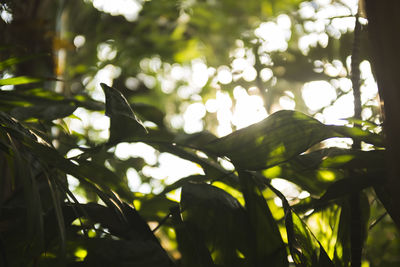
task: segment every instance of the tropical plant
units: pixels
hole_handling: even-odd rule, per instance
[[[377,113],[373,112],[368,121],[361,118],[361,105],[355,104],[355,117],[347,119],[346,125],[326,124],[304,113],[309,112],[300,99],[298,84],[315,79],[332,79],[328,74],[315,71],[309,62],[326,55],[328,63],[338,56],[344,62],[349,52],[353,57],[353,88],[356,92],[359,81],[357,50],[335,49],[334,42],[344,47],[347,34],[323,48],[318,46],[305,55],[296,47],[270,53],[274,65],[261,61],[266,52],[260,50],[261,40],[249,31],[268,15],[272,15],[298,5],[300,1],[262,1],[262,10],[258,10],[259,1],[249,1],[248,6],[238,2],[209,3],[182,1],[179,10],[173,1],[147,1],[134,28],[134,33],[142,37],[132,43],[122,39],[131,23],[96,11],[87,2],[77,1],[74,5],[66,5],[65,10],[72,13],[76,8],[102,22],[95,24],[101,32],[107,24],[115,20],[122,25],[114,41],[108,41],[109,34],[96,35],[96,31],[83,29],[88,44],[77,58],[71,58],[66,73],[59,73],[60,62],[53,63],[47,53],[49,48],[43,29],[37,25],[30,30],[36,33],[32,48],[11,33],[19,32],[16,22],[4,27],[8,40],[1,46],[0,79],[0,125],[1,199],[0,233],[1,265],[8,266],[291,266],[361,266],[362,261],[375,266],[395,266],[400,262],[395,256],[400,244],[397,239],[388,244],[378,236],[383,232],[393,237],[394,224],[386,214],[390,214],[397,225],[395,197],[387,188],[386,146]],[[141,79],[137,91],[122,89],[123,82],[132,76],[157,78],[156,83],[162,83],[161,70],[142,58],[156,54],[165,62],[185,62],[202,55],[212,67],[231,60],[228,53],[237,39],[241,38],[243,47],[254,52],[256,79],[239,79],[219,85],[229,92],[238,85],[248,88],[257,85],[270,116],[220,138],[206,130],[188,134],[169,125],[170,112],[166,104],[183,105],[175,95],[162,94],[161,85],[150,88],[146,78]],[[202,171],[162,186],[161,191],[146,193],[135,192],[128,186],[127,171],[130,167],[139,171],[148,164],[141,157],[118,158],[114,151],[120,143],[145,143],[161,153],[168,153],[199,165]],[[90,126],[82,133],[73,132],[70,120],[78,120],[77,108],[99,113],[109,118],[108,139],[101,139]],[[105,104],[88,93],[91,84],[86,81],[94,78],[95,72],[113,62],[123,69],[112,86],[101,84],[105,97]],[[282,110],[273,113],[273,104],[284,92],[279,89],[291,83],[302,111]],[[285,179],[306,196],[289,197],[273,184],[275,178]],[[94,48],[100,43],[124,55],[106,57],[96,68]],[[263,91],[262,70],[268,66],[273,69],[275,81],[270,80],[274,90]],[[327,147],[324,142],[332,138],[351,138],[354,145],[345,147]],[[69,46],[56,34],[53,56]],[[211,97],[215,85],[207,81],[201,94]],[[17,18],[19,3],[1,4],[3,10],[11,9]],[[141,172],[141,183],[151,183],[154,179]],[[74,193],[71,188],[72,176],[80,182]],[[170,193],[180,191],[180,201],[170,199]],[[68,26],[84,25],[78,16]],[[239,10],[237,21],[224,19]],[[355,39],[364,37],[359,23],[359,29]],[[370,57],[361,50],[361,59]],[[388,250],[386,256],[373,255]],[[377,247],[379,242],[385,243],[388,247]],[[214,5],[215,9],[207,11],[208,5]],[[71,157],[70,150],[80,151]],[[86,65],[79,65],[84,56]],[[293,64],[288,58],[299,59]],[[221,28],[232,29],[224,33]]]

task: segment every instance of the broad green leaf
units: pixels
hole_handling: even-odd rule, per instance
[[[202,146],[215,140],[218,139],[215,135],[208,131],[202,131],[192,134],[178,134],[175,139],[175,142],[182,145],[186,145],[190,147],[194,148],[198,147],[201,150]]]
[[[248,239],[246,234],[248,230],[244,209],[237,200],[225,191],[219,188],[206,184],[200,184],[188,183],[182,187],[181,200],[181,205],[183,212],[183,219],[185,223],[192,225],[197,229],[203,237],[208,249],[211,253],[215,264],[226,266],[239,266],[245,260],[240,258],[239,251],[247,261],[251,249],[248,245]]]
[[[263,173],[267,178],[284,178],[298,185],[303,189],[315,195],[321,195],[328,187],[331,183],[347,176],[350,170],[359,169],[372,171],[383,169],[385,150],[365,151],[337,148],[333,147],[319,150],[297,156],[288,161],[264,170]]]
[[[189,224],[182,221],[181,214],[178,206],[171,209],[172,224],[175,230],[179,250],[182,254],[182,266],[205,267],[210,267],[215,266],[211,257],[210,253],[207,248],[204,240],[203,236],[196,228]]]
[[[268,168],[286,161],[304,152],[312,146],[327,138],[338,137],[349,137],[380,146],[382,145],[382,137],[376,134],[354,127],[327,125],[322,124],[317,120],[297,111],[283,110],[277,112],[260,122],[239,130],[228,135],[211,142],[204,146],[204,150],[208,151],[220,156],[226,156],[231,159],[235,166],[240,169],[256,170]]]
[[[219,155],[229,157],[237,168],[252,170],[263,169],[283,162],[303,152],[315,144],[327,138],[335,136],[335,133],[319,121],[299,112],[287,110],[283,110],[275,113],[262,121],[228,135],[206,145],[205,149]]]
[[[265,199],[257,186],[251,173],[243,171],[239,171],[239,177],[241,188],[245,201],[246,212],[250,223],[250,234],[251,244],[250,253],[252,253],[250,259],[251,259],[250,266],[263,266],[266,262],[272,266],[288,266],[286,250],[286,247],[282,240],[277,224],[273,217]]]
[[[106,115],[110,117],[110,134],[109,143],[113,144],[121,141],[132,136],[145,134],[147,131],[141,121],[137,118],[128,102],[121,92],[103,83],[101,83],[101,87],[102,87],[105,93],[106,99]]]

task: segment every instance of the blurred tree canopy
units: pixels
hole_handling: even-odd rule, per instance
[[[398,126],[396,65],[399,59],[396,33],[398,2],[380,4],[376,1],[336,0],[249,0],[245,1],[223,0],[120,0],[116,1],[96,0],[5,0],[0,2],[0,172],[0,266],[364,266],[396,266],[400,264],[398,177]]]

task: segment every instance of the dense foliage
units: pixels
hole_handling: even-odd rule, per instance
[[[6,1],[0,5],[1,16],[0,29],[4,37],[0,44],[0,266],[362,266],[398,266],[400,245],[392,213],[394,201],[384,185],[388,175],[381,115],[376,94],[366,95],[369,80],[365,71],[352,80],[361,84],[360,110],[346,117],[341,124],[329,122],[329,109],[353,93],[348,86],[351,70],[371,61],[369,46],[365,46],[367,22],[353,34],[355,10],[341,1],[250,0],[246,1],[129,1],[138,11],[116,16],[117,11],[109,11],[97,1]],[[335,94],[330,102],[313,109],[304,96],[304,88],[313,81],[329,83]],[[151,173],[161,166],[162,155],[173,155],[181,159],[172,171],[178,173],[189,165],[198,171],[170,181],[168,175]],[[232,112],[238,112],[241,99],[254,96],[263,103],[256,117],[245,117],[245,122],[235,121]],[[147,159],[144,151],[130,151],[125,158],[116,152],[122,147],[151,149],[155,162]],[[279,26],[284,34],[279,45],[263,32]],[[228,101],[228,112],[204,108],[218,99]],[[300,41],[313,34],[319,37],[306,46]],[[330,10],[344,11],[331,17],[321,17]],[[131,185],[131,171],[139,181],[136,187]],[[190,116],[188,110],[201,107],[196,116]],[[295,106],[286,110],[285,100]],[[279,188],[277,181],[285,184],[287,189]]]

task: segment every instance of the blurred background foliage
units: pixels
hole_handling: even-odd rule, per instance
[[[358,0],[250,0],[244,1],[222,0],[149,0],[56,0],[5,0],[0,3],[0,51],[1,193],[1,255],[3,266],[54,266],[55,262],[72,266],[214,266],[258,266],[268,261],[277,266],[351,266],[350,216],[346,197],[351,193],[360,192],[359,218],[361,230],[362,266],[399,266],[400,246],[398,233],[379,196],[379,179],[385,176],[384,150],[381,139],[382,121],[377,87],[371,65],[366,19],[361,12],[359,42],[354,44],[354,29]],[[362,118],[355,118],[351,78],[351,55],[355,45],[360,54]],[[351,144],[360,141],[362,149],[352,149]],[[277,112],[280,110],[295,110],[303,113]]]

